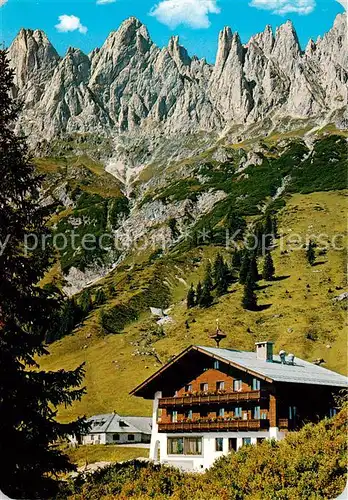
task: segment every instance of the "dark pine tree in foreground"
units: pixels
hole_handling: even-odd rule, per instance
[[[274,277],[275,271],[275,269],[272,257],[270,253],[267,253],[264,262],[263,270],[262,275],[263,279],[267,281],[272,281]]]
[[[312,267],[316,259],[315,250],[315,245],[312,240],[310,240],[308,246],[307,245],[306,255],[308,263],[309,263]]]
[[[187,308],[190,309],[194,307],[195,305],[195,293],[194,289],[193,284],[192,284],[188,292],[187,297]]]
[[[38,203],[38,193],[42,180],[36,177],[25,140],[14,136],[13,127],[18,115],[18,110],[10,94],[13,82],[13,72],[9,68],[6,51],[0,49],[0,176],[1,180],[0,201],[0,240],[1,244],[0,261],[0,452],[1,460],[0,490],[12,498],[40,499],[55,496],[56,484],[55,475],[73,470],[68,458],[51,444],[71,434],[78,434],[87,427],[81,418],[65,425],[56,421],[56,409],[60,404],[69,405],[82,397],[84,390],[80,388],[84,375],[84,369],[82,365],[73,371],[44,372],[37,363],[40,356],[47,354],[44,342],[45,334],[50,328],[52,319],[61,308],[58,298],[52,291],[43,290],[37,285],[51,264],[51,253],[39,244],[35,250],[26,251],[24,244],[26,234],[35,234],[40,238],[47,234],[45,213]]]

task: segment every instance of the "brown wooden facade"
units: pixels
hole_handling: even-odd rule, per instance
[[[333,397],[336,389],[326,386],[275,382],[254,372],[205,354],[197,350],[186,352],[185,356],[179,357],[171,367],[163,372],[162,380],[155,383],[161,387],[162,396],[158,402],[158,432],[194,432],[262,430],[270,428],[278,428],[285,431],[299,428],[304,422],[317,420],[330,415],[335,405]],[[147,384],[143,397],[153,397],[155,391],[151,392],[151,379]]]

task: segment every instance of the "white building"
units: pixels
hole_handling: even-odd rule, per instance
[[[115,413],[92,416],[86,420],[90,424],[90,428],[88,434],[81,436],[81,444],[116,444],[139,443],[149,443],[151,438],[152,424],[152,417],[147,417],[121,416]]]

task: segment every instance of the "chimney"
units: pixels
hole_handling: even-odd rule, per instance
[[[273,362],[273,344],[275,343],[268,341],[265,341],[261,342],[257,342],[255,343],[256,347],[256,356],[258,360],[260,360],[268,362]]]

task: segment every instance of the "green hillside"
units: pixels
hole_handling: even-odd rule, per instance
[[[99,288],[103,288],[107,296],[107,304],[95,308],[75,333],[50,345],[51,354],[40,361],[44,369],[71,368],[82,362],[86,362],[86,380],[87,394],[79,404],[61,411],[61,419],[83,414],[90,415],[114,410],[122,414],[150,415],[150,403],[128,396],[129,391],[156,370],[174,354],[191,344],[211,344],[208,336],[215,327],[215,320],[219,317],[221,328],[228,334],[223,346],[251,350],[258,339],[274,339],[276,351],[282,348],[308,360],[323,358],[327,367],[344,373],[346,369],[346,354],[345,313],[342,303],[335,303],[331,300],[342,293],[345,282],[346,253],[333,248],[333,236],[338,233],[344,235],[340,246],[346,246],[346,190],[288,195],[284,198],[285,205],[277,214],[279,238],[272,253],[278,279],[270,283],[260,281],[257,293],[259,304],[265,308],[256,312],[245,311],[241,306],[242,288],[238,283],[230,286],[229,293],[218,299],[207,309],[194,308],[188,311],[185,302],[188,287],[203,277],[207,261],[213,261],[219,250],[229,260],[232,252],[216,245],[206,245],[191,249],[174,250],[154,260],[148,252],[134,253],[114,272],[91,288],[92,297]],[[295,233],[305,238],[308,234],[318,235],[322,233],[328,234],[328,253],[318,256],[315,267],[308,266],[303,248],[291,251],[287,241]],[[170,315],[175,322],[165,325],[162,331],[150,316],[149,306],[159,306],[161,302],[165,305],[171,304]],[[101,322],[101,309],[108,311],[115,309],[115,334],[106,334]],[[133,311],[132,317],[124,319],[120,306]],[[121,329],[117,328],[121,317]]]

